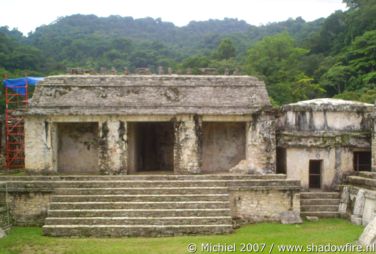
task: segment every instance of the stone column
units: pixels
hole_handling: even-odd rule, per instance
[[[350,200],[350,196],[349,187],[347,186],[343,186],[341,193],[339,208],[338,210],[341,215],[346,216],[347,212],[347,210]]]
[[[373,120],[374,124],[373,122],[372,139],[371,147],[372,157],[372,171],[376,172],[376,118],[374,118]]]
[[[360,189],[357,194],[356,197],[354,206],[353,213],[351,216],[351,222],[357,225],[362,225],[362,221],[364,208],[365,202],[365,193],[363,189]]]
[[[174,157],[174,170],[176,174],[199,174],[201,171],[201,120],[196,116],[189,115],[191,116],[181,116],[177,117],[175,124],[175,134]]]
[[[300,192],[296,191],[297,192],[293,191],[291,193],[292,198],[291,196],[292,202],[291,200],[292,204],[292,208],[291,206],[292,211],[298,212],[300,215],[301,208],[301,204],[300,200],[301,200],[300,196]]]
[[[263,174],[274,173],[276,172],[276,167],[275,163],[276,157],[275,118],[273,114],[268,112],[261,112],[253,115],[253,121],[247,124],[246,143],[246,159],[249,173],[259,173]]]
[[[100,148],[99,163],[100,172],[103,174],[127,174],[127,161],[128,157],[127,140],[127,126],[126,122],[118,121],[111,121],[113,120],[99,123],[99,144]]]
[[[56,129],[54,124],[41,117],[26,117],[25,120],[25,168],[30,171],[38,172],[39,173],[56,172],[57,168],[55,155],[55,151],[57,151],[56,140],[54,136],[56,133]]]

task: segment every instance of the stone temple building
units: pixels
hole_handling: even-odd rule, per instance
[[[165,235],[230,233],[235,228],[244,223],[266,221],[299,222],[300,216],[337,217],[351,217],[354,222],[367,224],[376,214],[376,175],[368,171],[376,170],[375,107],[370,104],[333,99],[317,99],[285,105],[277,109],[272,107],[264,83],[251,76],[171,75],[65,75],[48,77],[37,86],[28,110],[25,114],[25,167],[31,176],[4,176],[0,178],[7,186],[10,213],[14,225],[40,225],[47,236],[160,236]]]
[[[250,171],[275,172],[275,141],[274,118],[264,83],[253,77],[245,76],[215,76],[140,75],[114,76],[56,76],[48,77],[37,86],[25,122],[26,157],[25,163],[28,170],[40,172],[106,174],[128,174],[159,171],[164,173],[187,174],[207,174],[224,173],[245,159]]]
[[[364,171],[371,171],[371,148],[372,134],[373,126],[372,114],[374,111],[374,105],[358,102],[354,102],[335,99],[315,99],[282,106],[277,121],[277,142],[278,172],[287,174],[288,178],[293,179],[300,180],[302,187],[306,189],[317,189],[332,190],[342,183],[346,176],[355,172]]]

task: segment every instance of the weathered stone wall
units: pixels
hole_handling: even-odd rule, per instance
[[[201,140],[200,140],[202,128],[202,124],[201,119],[197,116],[191,115],[189,116],[181,117],[177,117],[175,124],[175,135],[174,158],[174,165],[175,173],[182,174],[196,174],[201,173]]]
[[[67,76],[63,75],[47,77],[36,87],[28,114],[41,115],[112,115],[175,115],[179,114],[240,115],[250,114],[262,108],[271,106],[264,83],[251,76],[209,76],[187,75],[86,75],[77,75]]]
[[[281,110],[281,114],[277,122],[278,130],[283,131],[345,131],[349,132],[356,131],[369,131],[372,127],[372,121],[371,114],[373,110],[373,105],[359,102],[336,99],[330,99],[324,98],[322,99],[318,99],[303,101],[282,106]]]
[[[57,156],[58,164],[58,173],[98,173],[98,123],[60,123],[57,125],[58,129],[58,152]]]
[[[376,171],[376,121],[374,118],[373,128],[372,137],[372,141],[371,145],[372,149],[371,148],[372,154],[372,171]]]
[[[68,171],[79,173],[80,171],[87,173],[100,171],[103,174],[123,174],[127,172],[127,127],[126,122],[119,117],[114,119],[110,116],[106,117],[102,116],[85,116],[75,117],[65,116],[44,118],[32,116],[25,117],[25,168],[31,172],[44,173],[57,173],[59,166]],[[89,123],[98,124],[98,130],[91,131],[83,133],[79,131],[68,128],[68,124],[77,125],[83,127]],[[58,131],[57,125],[60,125],[60,141]],[[89,169],[89,165],[91,170],[84,170],[83,167]],[[72,154],[72,149],[77,152]],[[61,157],[59,163],[59,156],[63,156]],[[91,149],[86,149],[90,146]]]
[[[250,172],[267,173],[276,173],[276,139],[275,118],[273,112],[260,112],[253,115],[252,121],[248,123],[247,127],[246,140],[246,158],[250,171]]]
[[[11,220],[12,225],[19,226],[42,226],[47,215],[48,203],[49,205],[51,195],[50,193],[42,192],[8,192],[8,199],[9,209]]]
[[[341,197],[340,212],[343,217],[349,218],[355,224],[362,225],[366,225],[370,222],[376,217],[376,174],[373,172],[361,172],[355,176],[349,176],[346,181],[346,183],[341,189],[342,193]]]
[[[324,111],[314,112],[311,110],[307,111],[288,111],[284,116],[279,119],[278,124],[278,130],[306,131],[366,131],[371,128],[370,123],[370,117],[368,112],[330,112]]]
[[[25,119],[25,168],[28,170],[41,173],[42,172],[50,172],[56,170],[56,154],[57,150],[56,143],[56,126],[49,121],[45,118],[39,117],[31,117]]]
[[[78,150],[87,149],[87,144],[93,142],[98,145],[97,160],[94,155],[94,150],[91,150],[91,162],[98,161],[98,168],[93,165],[89,167],[102,174],[125,174],[135,172],[137,167],[137,153],[136,130],[132,123],[143,122],[168,122],[174,124],[174,149],[173,153],[174,167],[174,174],[194,174],[201,173],[203,154],[202,155],[203,142],[205,138],[202,129],[202,122],[220,122],[219,125],[228,126],[236,125],[236,128],[230,127],[218,132],[215,138],[216,147],[225,154],[215,164],[210,166],[215,170],[228,170],[234,163],[238,163],[244,155],[243,148],[245,149],[245,156],[247,163],[247,173],[270,173],[275,172],[275,134],[274,115],[270,113],[260,113],[253,116],[201,116],[193,115],[165,116],[73,116],[53,116],[46,118],[31,116],[26,116],[26,168],[30,171],[57,173],[59,157],[58,153],[59,142],[62,144],[61,136],[59,141],[57,128],[58,124],[62,126],[67,123],[78,124],[94,123],[98,125],[97,136],[83,142]],[[65,162],[63,157],[65,163],[73,163],[69,167],[74,168],[73,160]],[[241,127],[245,125],[245,131],[240,131]],[[229,153],[235,155],[228,158]],[[129,130],[128,123],[132,124]],[[206,146],[206,151],[211,150]],[[81,170],[73,170],[77,172]]]
[[[100,173],[105,174],[126,174],[127,172],[128,153],[127,150],[127,126],[126,122],[120,120],[116,120],[108,119],[110,120],[100,122],[99,125],[100,130],[99,134],[100,142],[99,141],[100,146],[99,163]]]
[[[0,180],[0,228],[4,230],[5,229],[10,226],[10,222],[8,205],[7,198],[7,192],[6,194],[7,187],[6,182],[1,182]]]
[[[361,188],[355,187],[353,186],[348,189],[344,189],[341,191],[348,191],[349,199],[346,208],[343,212],[342,216],[349,217],[352,223],[359,225],[367,225],[376,215],[376,192],[372,190]]]
[[[230,123],[226,122],[203,122],[202,133],[202,173],[226,172],[241,161],[245,159],[245,122],[234,122]]]
[[[266,188],[262,190],[230,190],[230,199],[232,216],[235,221],[239,224],[251,223],[265,221],[279,221],[281,213],[287,211],[296,211],[300,213],[300,197],[298,191],[286,190],[278,190],[271,188]]]
[[[348,175],[349,173],[353,172],[353,154],[351,150],[347,148],[338,147],[336,148],[318,148],[312,147],[312,148],[306,147],[308,148],[286,148],[286,156],[287,176],[289,179],[300,180],[302,188],[309,189],[309,160],[322,160],[321,183],[323,189],[329,190],[334,188],[334,187],[342,182],[344,176]]]

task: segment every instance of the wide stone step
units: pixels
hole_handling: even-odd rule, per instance
[[[335,218],[339,217],[339,212],[301,212],[301,216],[305,217],[306,216],[313,216],[321,218]]]
[[[347,179],[349,184],[357,186],[360,186],[365,187],[371,189],[376,189],[376,179],[372,178],[368,178],[359,176],[349,176]]]
[[[339,205],[340,201],[339,199],[302,199],[301,202],[301,206],[316,205]]]
[[[118,188],[135,188],[168,187],[216,187],[239,186],[251,186],[255,187],[259,186],[266,187],[271,187],[290,186],[296,184],[296,181],[291,181],[276,179],[278,180],[270,180],[255,179],[251,180],[234,180],[230,181],[226,180],[125,180],[111,181],[107,180],[99,181],[90,180],[84,181],[52,181],[48,182],[38,181],[19,181],[7,182],[7,186],[9,190],[18,189],[48,189],[52,190],[58,188],[108,188],[116,186]]]
[[[376,179],[376,172],[370,172],[364,171],[360,171],[359,173],[359,177],[363,177],[368,178]]]
[[[58,202],[54,202],[49,204],[49,209],[53,210],[74,209],[213,209],[215,208],[220,209],[225,208],[229,208],[229,201],[183,201],[181,202]]]
[[[286,175],[284,174],[253,175],[219,174],[211,174],[209,175],[202,174],[198,175],[109,175],[73,175],[51,176],[0,176],[0,181],[25,181],[29,182],[34,181],[39,181],[43,182],[50,181],[100,181],[123,180],[129,180],[133,181],[138,180],[190,180],[194,181],[201,180],[209,180],[207,179],[216,180],[246,180],[265,179],[269,180],[278,179],[286,179]]]
[[[301,200],[306,199],[339,199],[340,195],[340,193],[338,192],[303,192],[300,194]]]
[[[188,217],[197,216],[201,217],[216,216],[221,216],[230,214],[230,209],[74,209],[54,210],[48,209],[48,217],[150,217]]]
[[[312,205],[308,206],[301,206],[301,211],[304,212],[338,212],[339,207],[337,206],[339,205]]]
[[[156,187],[132,188],[125,188],[112,187],[108,188],[58,188],[54,190],[57,195],[75,195],[79,194],[84,195],[114,195],[125,194],[130,195],[151,194],[155,195],[164,194],[174,194],[178,195],[191,194],[227,194],[229,190],[225,187],[162,187],[154,188]]]
[[[229,201],[229,194],[182,194],[184,195],[164,194],[156,195],[152,194],[136,195],[129,195],[119,194],[117,195],[56,195],[52,197],[52,202],[138,202],[155,202],[176,201],[174,202],[183,201]]]
[[[116,186],[118,188],[127,188],[160,187],[222,187],[226,187],[228,181],[224,180],[199,180],[195,181],[187,180],[162,180],[158,181],[136,180],[110,181],[103,180],[105,181],[63,181],[49,182],[55,188],[108,188]],[[36,182],[28,182],[26,186],[32,187],[32,185],[39,186],[45,183],[34,181]],[[17,184],[17,182],[8,182],[8,185]]]
[[[233,219],[229,216],[219,216],[199,217],[195,216],[193,217],[48,217],[45,221],[45,225],[143,225],[141,224],[148,225],[196,225],[219,224],[231,224]]]
[[[219,225],[115,225],[111,226],[107,225],[47,225],[43,226],[43,234],[51,236],[81,236],[110,237],[139,236],[151,236],[155,237],[162,236],[167,236],[205,234],[222,234],[231,233],[233,230],[232,225],[225,224],[225,225],[217,224]]]

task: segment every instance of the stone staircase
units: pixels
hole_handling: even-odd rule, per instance
[[[235,202],[233,195],[238,192],[271,191],[300,191],[300,181],[286,179],[286,175],[277,174],[267,175],[236,175],[214,174],[212,175],[122,175],[108,176],[88,175],[19,176],[0,176],[0,181],[7,182],[8,190],[12,193],[43,193],[41,205],[48,203],[47,216],[45,217],[44,207],[38,207],[37,214],[44,217],[43,231],[45,235],[54,236],[108,236],[112,237],[135,236],[168,236],[198,234],[225,234],[233,231],[233,224],[238,215],[239,204]]]
[[[229,233],[233,231],[230,209],[229,196],[226,181],[218,177],[211,177],[208,181],[202,177],[154,176],[129,176],[125,178],[119,177],[117,181],[112,177],[105,178],[101,177],[77,180],[56,182],[55,193],[52,197],[43,231],[45,235],[56,236],[162,236],[193,234],[220,234]]]
[[[334,218],[339,217],[339,213],[340,193],[338,192],[322,192],[318,191],[316,192],[303,192],[300,194],[301,204],[301,216],[305,217],[308,216],[313,216],[321,218]]]

